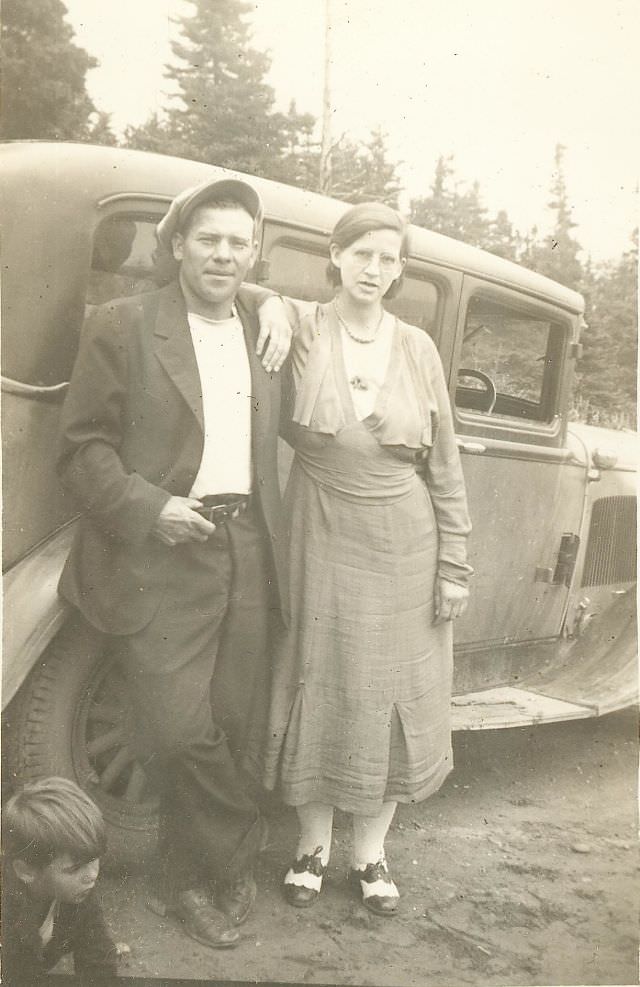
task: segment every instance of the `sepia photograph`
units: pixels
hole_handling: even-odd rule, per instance
[[[635,113],[640,13],[633,0],[399,1],[370,0],[3,0],[1,129],[3,558],[2,727],[2,982],[9,985],[178,984],[353,985],[357,987],[549,987],[639,984],[637,536],[638,220],[640,140]]]

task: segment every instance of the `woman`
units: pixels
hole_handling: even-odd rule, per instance
[[[352,875],[367,907],[381,916],[395,913],[399,893],[386,865],[384,841],[398,802],[419,802],[437,790],[452,767],[449,713],[452,664],[451,621],[465,611],[468,592],[465,544],[470,528],[447,391],[437,350],[428,335],[386,313],[381,301],[398,290],[407,254],[407,231],[394,210],[376,203],[353,206],[338,222],[330,240],[330,276],[337,288],[334,301],[304,314],[294,334],[292,365],[295,389],[288,439],[296,451],[283,511],[286,527],[280,540],[291,582],[283,600],[289,626],[277,656],[262,780],[269,789],[279,784],[286,803],[296,806],[301,830],[295,859],[284,880],[289,903],[303,908],[317,899],[330,854],[334,807],[353,814]]]

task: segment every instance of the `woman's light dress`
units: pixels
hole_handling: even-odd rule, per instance
[[[286,493],[278,545],[290,577],[282,600],[289,627],[276,648],[268,738],[258,757],[267,789],[279,785],[285,801],[294,806],[316,800],[356,814],[377,815],[384,801],[417,802],[435,792],[451,769],[450,704],[452,668],[451,623],[434,624],[434,589],[437,573],[464,585],[470,570],[465,561],[465,541],[470,529],[464,487],[441,364],[433,341],[422,331],[386,316],[390,336],[386,372],[378,378],[373,412],[359,421],[344,357],[345,348],[333,305],[318,306],[303,318],[295,334],[292,354],[295,395],[288,439],[297,451]],[[357,391],[367,389],[366,377],[355,382]],[[415,462],[425,458],[419,476]]]

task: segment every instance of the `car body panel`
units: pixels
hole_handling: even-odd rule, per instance
[[[3,708],[10,702],[63,623],[68,608],[57,592],[58,581],[71,547],[75,526],[71,522],[60,529],[42,545],[38,547],[5,574],[3,585],[3,635],[2,696]]]
[[[17,392],[10,386],[3,386],[2,399],[2,431],[4,464],[3,479],[4,569],[11,566],[45,538],[77,513],[77,509],[52,476],[60,412],[64,391],[58,391],[54,399]]]

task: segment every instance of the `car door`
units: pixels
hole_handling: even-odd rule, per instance
[[[561,630],[578,543],[586,483],[585,466],[574,459],[567,445],[564,424],[577,315],[507,288],[465,275],[458,320],[455,365],[454,412],[473,525],[469,559],[475,570],[469,611],[456,627],[456,645],[513,644],[553,637]]]

